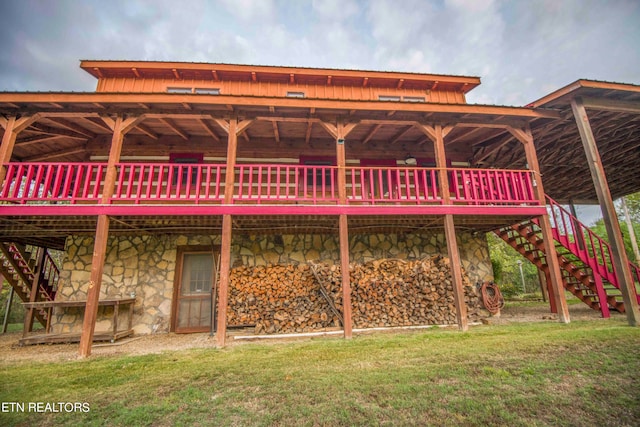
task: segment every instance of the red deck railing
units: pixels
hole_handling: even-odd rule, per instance
[[[116,181],[111,203],[137,204],[158,203],[220,203],[224,202],[226,165],[201,164],[121,163],[116,165]],[[313,166],[270,164],[242,164],[235,167],[235,181],[232,203],[274,204],[291,203],[314,205],[337,205],[339,200],[336,166]],[[102,195],[107,166],[103,163],[10,163],[7,167],[6,179],[0,191],[0,201],[15,203],[59,204],[98,203]],[[347,167],[345,189],[348,204],[363,204],[424,205],[442,204],[442,198],[438,188],[438,171],[434,168],[402,167]],[[540,204],[534,194],[531,172],[523,170],[497,170],[449,168],[447,174],[449,182],[451,203],[459,205],[535,206]]]

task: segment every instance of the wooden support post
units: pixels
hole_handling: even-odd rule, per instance
[[[539,224],[541,231],[543,241],[545,256],[549,272],[550,285],[550,298],[554,298],[551,308],[556,308],[560,323],[570,323],[570,317],[566,300],[560,267],[557,255],[551,225],[548,213],[539,217]],[[518,129],[509,127],[508,130],[523,144],[527,162],[529,169],[533,171],[534,177],[533,183],[536,196],[541,205],[546,205],[545,193],[542,181],[538,159],[534,144],[533,137],[529,128],[523,129]]]
[[[229,122],[228,142],[226,167],[224,204],[232,204],[235,180],[235,168],[237,153],[237,136],[236,132],[237,124],[237,119],[233,118]]]
[[[349,259],[349,245],[348,226],[347,215],[343,214],[339,216],[339,240],[341,263],[342,289],[343,297],[343,316],[344,338],[348,339],[352,338],[352,315],[351,292],[350,282]]]
[[[453,288],[457,319],[460,331],[468,331],[467,307],[465,302],[461,268],[461,261],[456,236],[453,215],[447,214],[444,218],[444,227],[451,272],[451,277]],[[438,170],[438,186],[444,206],[451,204],[448,176],[443,127],[441,124],[436,124],[432,130],[425,129],[425,133],[434,143],[434,149],[436,160],[436,166]]]
[[[584,105],[581,98],[576,98],[571,101],[572,110],[582,142],[596,192],[600,204],[607,233],[612,253],[612,262],[615,274],[619,284],[623,299],[628,323],[632,326],[640,326],[640,313],[635,286],[629,267],[629,262],[625,249],[621,231],[605,173],[597,146]]]
[[[231,264],[232,215],[223,215],[220,255],[220,280],[217,287],[218,294],[217,299],[218,303],[217,312],[216,339],[218,347],[225,347],[226,341],[228,293]],[[227,154],[225,184],[225,193],[224,204],[231,204],[233,201],[233,197],[235,181],[235,168],[237,152],[237,142],[238,122],[236,118],[232,118],[228,124],[228,133]]]
[[[39,287],[40,287],[46,252],[46,248],[39,248],[37,252],[35,270],[30,292],[29,301],[32,303],[38,300]],[[34,313],[34,307],[29,307],[26,312],[25,315],[23,331],[23,336],[32,331],[33,327]]]
[[[468,331],[467,309],[465,301],[463,281],[462,277],[460,257],[457,242],[455,229],[453,215],[447,214],[444,222],[445,234],[451,269],[451,274],[456,312],[459,328],[462,331]]]
[[[21,131],[31,125],[38,117],[38,115],[33,116],[25,116],[18,119],[16,116],[9,117],[4,124],[4,132],[2,137],[2,141],[0,145],[0,188],[2,187],[6,174],[6,164],[10,162],[17,136]]]
[[[9,319],[10,312],[12,305],[13,299],[15,292],[15,288],[11,287],[9,292],[9,296],[7,301],[5,313],[3,321],[2,332],[3,334],[7,332],[8,319]]]
[[[89,287],[88,291],[79,350],[80,357],[90,357],[98,309],[98,305],[108,238],[110,223],[109,217],[105,215],[98,215],[92,260]],[[117,175],[116,165],[119,161],[126,129],[123,128],[123,117],[119,115],[116,119],[113,128],[113,132],[102,197],[102,204],[108,204],[114,192]]]
[[[447,170],[446,169],[447,166],[446,155],[444,144],[444,138],[442,126],[438,124],[439,125],[435,125],[434,131],[435,135],[433,140],[434,144],[434,150],[436,159],[436,166],[438,170],[438,185],[444,205],[450,205],[450,193]]]
[[[341,264],[342,287],[343,299],[343,315],[344,337],[348,339],[352,338],[352,316],[351,293],[349,265],[349,246],[348,225],[347,216],[343,214],[339,216],[339,240]],[[346,126],[342,123],[338,123],[336,130],[336,162],[338,170],[337,178],[339,205],[347,205],[346,186],[346,160],[345,137],[353,127]]]
[[[98,309],[98,304],[107,244],[109,228],[109,217],[105,215],[99,215],[98,217],[91,268],[89,287],[87,294],[87,299],[79,348],[79,353],[80,357],[90,357]]]
[[[224,347],[226,339],[227,316],[228,296],[228,291],[230,274],[231,254],[232,222],[232,215],[223,215],[222,230],[222,235],[220,252],[220,280],[218,284],[218,298],[216,340],[218,347]]]

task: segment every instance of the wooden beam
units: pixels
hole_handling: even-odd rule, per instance
[[[88,137],[80,135],[75,132],[65,130],[48,126],[38,123],[31,125],[28,129],[29,132],[44,134],[53,135],[61,135],[73,139],[85,141]]]
[[[275,121],[272,122],[274,137],[277,143],[280,143],[280,137],[277,122]]]
[[[141,78],[141,76],[136,67],[132,67],[131,70],[136,78]]]
[[[169,127],[184,140],[189,140],[189,136],[176,125],[171,119],[165,118],[158,119]]]
[[[380,124],[375,124],[370,131],[365,137],[362,142],[363,145],[368,143],[379,129],[384,125]]]
[[[253,122],[254,121],[249,119],[247,120],[243,120],[238,122],[236,128],[236,134],[238,135],[244,132]]]
[[[397,84],[396,89],[402,89],[404,83],[404,79],[399,79]]]
[[[368,77],[364,77],[363,79],[362,86],[364,88],[368,86],[368,82],[369,78]]]
[[[351,291],[350,281],[349,258],[349,245],[348,226],[347,215],[343,214],[339,216],[339,241],[341,265],[342,291],[343,320],[344,336],[345,339],[352,339],[352,314]]]
[[[77,124],[61,118],[52,117],[48,117],[48,120],[52,121],[62,126],[67,129],[72,131],[76,133],[91,139],[95,138],[98,135]]]
[[[159,140],[159,136],[148,127],[142,124],[138,124],[134,127],[136,128],[151,138],[155,140]]]
[[[128,133],[130,131],[134,128],[138,126],[142,121],[146,119],[146,115],[138,115],[136,116],[130,116],[125,119],[123,119],[121,132],[124,134]]]
[[[629,101],[590,97],[584,97],[582,100],[582,104],[585,108],[608,111],[636,114],[640,114],[640,101]]]
[[[640,310],[638,306],[637,295],[634,282],[629,269],[629,264],[616,212],[613,203],[606,176],[597,146],[582,99],[574,98],[571,102],[572,109],[582,142],[596,192],[600,205],[612,253],[612,262],[622,295],[628,323],[632,326],[640,326]]]
[[[229,121],[227,120],[215,118],[213,118],[209,116],[209,118],[212,118],[214,122],[220,126],[226,134],[229,134],[229,130],[230,126],[229,125]]]
[[[390,144],[394,144],[397,142],[405,135],[415,127],[413,125],[409,125],[403,130],[399,132],[391,139]]]
[[[554,300],[554,305],[557,310],[560,323],[570,323],[570,318],[565,295],[563,282],[553,236],[553,233],[548,213],[539,217],[539,224],[542,236],[545,256],[549,272],[550,286]],[[541,178],[540,169],[535,148],[533,137],[529,128],[521,129],[509,128],[510,132],[523,143],[527,162],[529,169],[533,171],[534,176],[533,180],[534,190],[541,205],[546,205],[546,201],[544,189]]]
[[[173,68],[175,69],[172,69],[173,74],[175,79],[178,80],[182,80],[182,77],[177,69]]]
[[[114,130],[101,120],[91,120],[91,118],[87,117],[81,117],[80,120],[91,125],[99,127],[103,130],[108,131],[106,132],[110,133]]]
[[[6,173],[6,164],[10,162],[17,137],[18,132],[15,130],[17,118],[14,116],[10,116],[7,121],[0,146],[0,188],[2,187]]]
[[[105,259],[109,230],[109,217],[105,215],[99,215],[97,221],[91,267],[90,281],[88,290],[79,349],[79,356],[85,358],[90,356],[94,333],[97,315],[99,298]]]
[[[305,144],[309,145],[311,134],[312,130],[313,122],[309,121],[307,125],[307,128],[305,136]]]
[[[437,137],[435,132],[435,128],[432,126],[421,124],[419,123],[415,123],[414,126],[418,128],[421,131],[429,138],[434,142],[435,142]]]
[[[198,120],[201,125],[205,130],[216,142],[220,142],[220,138],[215,131],[212,126],[209,125],[205,120],[200,118]]]
[[[82,146],[83,147],[76,147],[64,150],[57,150],[52,152],[40,154],[34,156],[26,157],[22,159],[25,162],[30,162],[49,161],[53,159],[72,155],[82,153],[86,153],[87,151],[86,147]]]
[[[336,139],[338,138],[338,134],[337,127],[334,125],[330,123],[320,120],[318,123],[326,130],[329,135]]]
[[[512,141],[513,137],[511,134],[509,134],[495,142],[493,146],[475,160],[476,163],[481,162],[491,156],[511,141]]]
[[[38,136],[22,140],[16,141],[15,146],[23,147],[40,143],[47,141],[63,138],[64,138],[64,136],[58,135],[50,135],[46,136]]]
[[[222,226],[222,232],[220,254],[220,279],[217,288],[218,293],[217,322],[216,339],[218,347],[224,347],[226,343],[227,311],[228,301],[228,291],[230,278],[231,258],[232,220],[231,215],[223,215]]]
[[[465,301],[464,288],[462,277],[462,268],[455,230],[453,215],[447,214],[444,221],[445,235],[451,271],[451,278],[453,287],[454,301],[459,329],[462,331],[468,331],[467,309]]]

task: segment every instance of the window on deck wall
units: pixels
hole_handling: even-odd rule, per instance
[[[362,196],[366,199],[372,198],[379,199],[387,199],[397,197],[398,185],[395,169],[391,169],[397,167],[397,161],[394,159],[360,159],[360,165],[364,168],[364,187],[362,190]]]
[[[313,189],[317,192],[321,192],[323,188],[328,192],[329,192],[333,183],[334,188],[336,184],[336,178],[333,167],[337,164],[335,157],[329,156],[300,156],[300,165],[311,167],[301,172],[299,179],[301,188],[306,186],[306,189]]]
[[[170,153],[170,163],[182,165],[190,165],[203,163],[204,155],[203,153]],[[194,168],[176,166],[173,169],[173,185],[178,184],[178,177],[182,176],[180,181],[182,185],[186,185],[189,180],[189,176],[191,176],[191,184],[194,185],[197,183],[198,170]],[[192,169],[190,174],[188,171]]]

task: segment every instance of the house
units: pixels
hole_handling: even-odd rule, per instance
[[[225,345],[231,270],[237,266],[294,265],[321,261],[340,266],[342,327],[347,338],[353,333],[349,263],[384,258],[418,259],[427,255],[444,254],[450,263],[456,322],[463,331],[468,326],[464,285],[493,279],[484,233],[496,231],[542,270],[552,300],[551,307],[564,323],[570,320],[563,291],[568,290],[607,317],[609,305],[627,311],[631,323],[637,323],[637,298],[634,282],[640,279],[639,269],[629,263],[615,238],[621,234],[616,221],[611,221],[611,249],[591,234],[562,206],[545,196],[545,190],[560,202],[598,200],[611,220],[611,194],[618,196],[639,190],[638,172],[632,180],[616,180],[609,190],[600,170],[591,171],[595,186],[574,183],[574,172],[553,162],[581,145],[594,148],[593,135],[583,121],[571,122],[571,107],[578,118],[585,107],[601,110],[605,132],[597,136],[609,147],[620,147],[621,129],[626,129],[625,114],[638,114],[638,86],[581,80],[526,107],[466,104],[466,94],[481,83],[477,77],[392,72],[198,63],[115,61],[81,61],[81,68],[98,79],[93,93],[0,93],[0,124],[4,130],[0,152],[0,235],[4,274],[30,307],[24,329],[29,331],[35,318],[57,335],[78,332],[81,355],[89,355],[96,328],[114,330],[108,337],[115,340],[122,308],[132,322],[125,332],[193,331],[215,329],[218,345]],[[639,165],[630,162],[638,139],[625,143],[629,154],[610,160],[614,173]],[[45,249],[34,252],[32,266],[26,261],[25,245],[65,251],[59,271]],[[112,320],[96,318],[100,304],[113,314]],[[606,293],[612,288],[621,289],[623,299]]]

